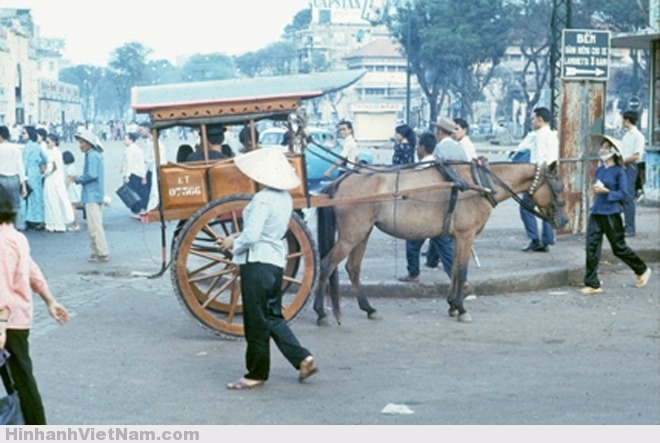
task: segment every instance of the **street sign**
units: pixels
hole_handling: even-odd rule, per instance
[[[633,111],[637,111],[640,108],[641,102],[639,98],[635,96],[634,96],[629,99],[628,104],[628,109]]]
[[[561,52],[562,56],[561,60],[562,76],[563,80],[584,80],[607,81],[609,68],[610,39],[610,35],[609,31],[594,30],[586,29],[565,29],[562,33],[562,48]]]

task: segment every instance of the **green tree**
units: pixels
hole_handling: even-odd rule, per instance
[[[430,105],[430,118],[433,122],[439,114],[441,104],[448,95],[452,94],[460,97],[463,116],[472,116],[472,105],[479,97],[483,89],[493,77],[493,72],[503,54],[506,47],[506,41],[503,37],[511,22],[503,0],[474,0],[468,4],[449,0],[438,0],[431,2],[423,0],[413,0],[398,8],[396,13],[387,17],[386,21],[392,34],[404,48],[412,69]]]
[[[117,48],[112,52],[109,67],[108,77],[112,79],[115,92],[119,98],[119,103],[117,111],[119,118],[123,118],[130,108],[130,91],[131,87],[145,84],[146,75],[147,57],[153,51],[138,42],[131,42]]]
[[[181,82],[181,70],[172,64],[169,60],[161,59],[162,60],[149,61],[146,66],[145,73],[145,84],[169,84]]]
[[[594,0],[575,0],[573,23],[575,28],[592,28],[609,30],[614,33],[621,32],[633,32],[647,27],[649,15],[649,0],[620,0],[616,2],[605,2]],[[615,95],[624,100],[628,99],[634,95],[641,97],[648,97],[649,55],[649,50],[630,49],[630,54],[633,61],[632,65],[628,67],[629,73],[617,72],[616,74],[619,79],[623,76],[629,76],[630,83],[625,85],[613,80],[612,71],[608,85],[608,95]],[[623,90],[614,89],[613,84],[620,84]]]
[[[209,54],[197,54],[190,57],[181,68],[181,79],[186,82],[192,82],[216,80],[231,78],[236,76],[235,64],[232,58],[224,54],[214,53]]]
[[[303,30],[308,28],[311,23],[311,8],[307,8],[298,12],[293,18],[292,22],[285,27],[284,30],[285,34],[293,33],[297,31]]]
[[[290,74],[296,64],[296,54],[295,47],[291,42],[281,42],[272,43],[266,47],[255,52],[251,52],[238,56],[234,60],[239,72],[243,75],[248,77],[281,75]]]
[[[508,34],[508,43],[517,46],[520,50],[523,60],[522,70],[517,77],[518,87],[512,86],[513,90],[519,88],[521,94],[519,95],[528,110],[524,116],[524,132],[531,130],[531,110],[538,106],[543,89],[547,88],[551,69],[549,59],[551,40],[551,30],[552,0],[521,0],[513,2],[514,22],[525,26],[513,26]]]
[[[610,2],[599,0],[573,0],[572,9],[572,20],[574,28],[594,28],[607,29],[616,32],[628,32],[642,29],[648,25],[648,14],[649,0],[619,0],[615,2]]]
[[[87,121],[92,121],[97,118],[96,111],[97,107],[96,104],[100,101],[99,92],[100,87],[107,69],[91,65],[78,65],[61,69],[58,76],[60,81],[78,86],[81,100],[82,116]]]

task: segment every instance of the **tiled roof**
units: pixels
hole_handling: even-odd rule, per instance
[[[347,54],[344,58],[346,59],[366,57],[379,57],[381,58],[386,57],[399,58],[404,56],[403,48],[399,43],[394,40],[387,38],[378,38]]]

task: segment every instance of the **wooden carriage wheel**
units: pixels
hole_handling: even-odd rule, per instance
[[[250,195],[239,194],[213,201],[201,208],[185,223],[174,246],[171,274],[172,282],[179,300],[190,314],[205,328],[225,337],[240,337],[244,335],[243,327],[239,267],[225,254],[219,250],[218,241],[235,232],[240,232],[242,228],[242,211],[251,199]],[[318,251],[308,228],[300,217],[294,213],[289,223],[289,229],[283,241],[287,252],[287,262],[284,270],[283,287],[283,313],[286,320],[292,321],[305,307],[315,284],[318,270]]]

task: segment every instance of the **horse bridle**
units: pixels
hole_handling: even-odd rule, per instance
[[[529,189],[525,192],[531,197],[537,192],[540,187],[547,183],[553,198],[547,215],[543,214],[537,210],[535,206],[530,204],[521,198],[503,181],[485,165],[481,166],[495,179],[496,182],[510,193],[513,199],[525,209],[533,214],[557,227],[562,226],[568,221],[562,217],[558,217],[558,209],[566,203],[558,199],[559,194],[563,188],[563,183],[558,180],[557,176],[551,173],[546,163],[541,164],[537,163],[535,166],[535,170],[533,179]]]

